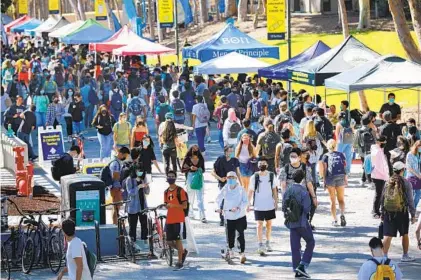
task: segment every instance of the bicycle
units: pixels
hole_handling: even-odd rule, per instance
[[[80,157],[85,160],[84,145],[85,140],[90,141],[94,141],[94,140],[87,138],[85,138],[84,134],[88,133],[86,132],[81,132],[78,134],[72,134],[71,137],[72,138],[71,143],[72,146],[79,146],[81,152],[80,153]]]
[[[168,265],[172,266],[173,262],[173,258],[174,250],[172,247],[167,244],[166,235],[164,231],[164,219],[166,219],[166,216],[161,214],[158,215],[157,210],[166,207],[165,203],[154,207],[150,207],[143,210],[140,213],[147,216],[148,224],[148,229],[149,237],[148,235],[150,251],[149,253],[149,257],[152,258],[156,257],[154,253],[154,247],[156,252],[158,251],[159,258],[165,258]],[[150,214],[151,212],[155,213],[153,219]]]
[[[11,274],[11,270],[8,256],[5,248],[2,243],[1,248],[1,267],[2,275],[7,275],[7,279],[10,279]]]
[[[118,250],[118,256],[124,258],[125,258],[134,263],[136,263],[136,259],[134,251],[134,242],[128,234],[125,224],[125,220],[128,219],[128,215],[125,212],[123,215],[119,215],[117,222],[117,226],[118,234],[117,232]],[[107,204],[102,204],[101,207],[114,206],[121,206],[131,201],[129,200],[125,201],[121,201]]]

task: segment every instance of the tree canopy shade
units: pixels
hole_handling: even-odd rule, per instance
[[[253,38],[242,32],[233,25],[228,23],[225,28],[208,40],[191,47],[187,47],[183,48],[183,58],[193,58],[198,59],[203,62],[222,56],[234,51],[247,56],[255,58],[272,58],[279,59],[279,47],[275,46],[269,46],[261,43]]]
[[[325,87],[350,92],[359,91],[367,89],[384,88],[406,88],[421,87],[421,65],[414,62],[411,62],[394,55],[386,55],[374,60],[369,61],[361,65],[325,80]]]
[[[268,67],[264,68],[258,70],[259,77],[263,77],[278,80],[288,80],[288,67],[290,67],[310,60],[324,53],[331,49],[325,43],[319,40],[313,45],[307,49],[303,52],[295,56],[290,59]]]
[[[323,86],[325,79],[326,79],[353,68],[366,62],[380,57],[380,55],[366,46],[361,42],[351,35],[343,43],[315,58],[303,63],[288,68],[288,80],[293,82],[315,86]]]

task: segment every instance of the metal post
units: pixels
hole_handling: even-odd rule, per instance
[[[386,103],[387,101],[386,96],[387,92],[386,94],[386,90],[384,87],[384,102],[382,103]]]
[[[174,5],[175,8],[174,9],[175,17],[174,15],[175,33],[175,42],[176,52],[177,60],[176,64],[178,68],[179,66],[179,35],[178,18],[178,0],[174,0],[175,4]]]
[[[350,109],[351,104],[350,101],[350,92],[349,90],[347,94],[348,106],[348,111],[349,113],[347,117],[348,117],[349,124],[351,124],[351,120]]]
[[[327,89],[328,88],[324,87],[324,96],[325,106],[327,106]]]
[[[291,8],[290,1],[292,0],[286,0],[286,8],[287,14],[286,12],[287,20],[287,58],[288,60],[291,59],[292,54],[291,43]],[[292,85],[291,81],[288,81],[287,84],[287,89],[289,93],[289,95],[288,108],[289,108],[292,95]]]

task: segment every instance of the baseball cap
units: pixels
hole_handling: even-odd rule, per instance
[[[396,161],[393,165],[393,170],[395,171],[399,171],[405,168],[405,164],[403,162],[399,161],[397,163]]]
[[[237,176],[236,172],[232,171],[231,171],[227,173],[227,177],[237,177]]]

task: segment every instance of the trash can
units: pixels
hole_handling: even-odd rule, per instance
[[[105,185],[99,178],[93,175],[81,174],[73,174],[61,177],[61,192],[62,196],[61,203],[61,210],[73,208],[79,208],[79,211],[67,212],[63,213],[63,218],[72,218],[75,222],[77,226],[94,226],[94,220],[97,220],[101,224],[105,224],[105,208],[100,205],[105,203]]]

